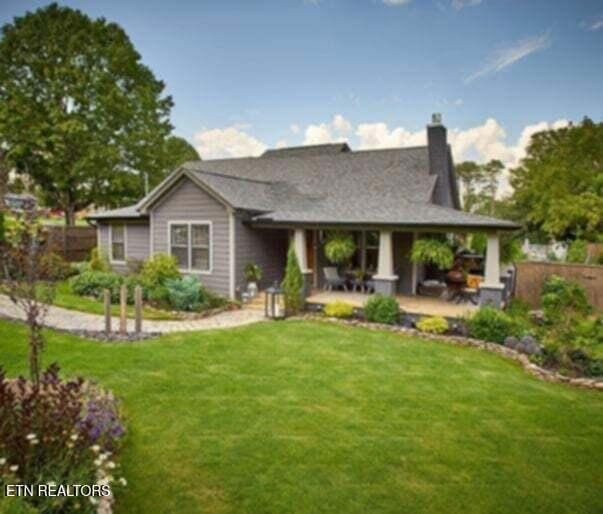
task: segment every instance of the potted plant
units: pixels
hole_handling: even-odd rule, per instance
[[[251,298],[255,297],[258,291],[258,287],[257,283],[261,280],[262,276],[262,270],[257,264],[253,263],[248,263],[245,267],[244,272],[247,283],[247,290]]]
[[[416,263],[429,264],[436,266],[440,270],[450,269],[453,265],[454,261],[454,254],[449,245],[445,242],[437,239],[429,238],[415,240],[411,253],[411,261]]]
[[[348,262],[354,254],[356,250],[356,246],[352,234],[340,231],[336,231],[328,234],[326,243],[324,247],[325,255],[330,262],[337,265],[342,265]]]

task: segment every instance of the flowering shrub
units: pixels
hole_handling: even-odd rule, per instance
[[[39,384],[35,385],[23,378],[8,380],[0,369],[0,485],[22,483],[36,487],[40,484],[66,484],[110,485],[112,491],[126,484],[125,479],[115,477],[118,466],[113,457],[124,434],[124,428],[119,418],[117,402],[111,394],[80,378],[68,381],[60,381],[57,366],[53,365],[41,375]],[[48,497],[38,496],[28,497],[27,501],[44,513],[57,513],[61,512],[110,513],[113,499],[112,495],[106,497],[60,496]]]

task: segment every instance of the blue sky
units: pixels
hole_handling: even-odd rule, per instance
[[[599,121],[603,115],[603,3],[599,0],[278,0],[214,1],[116,0],[94,1],[75,0],[60,3],[76,7],[95,17],[102,16],[123,26],[146,62],[165,83],[176,104],[172,116],[175,132],[198,146],[204,157],[257,153],[266,146],[345,139],[357,148],[421,143],[425,125],[432,112],[441,112],[450,132],[456,159],[500,157],[509,164],[520,158],[529,134],[538,128],[580,119],[586,114]],[[4,23],[19,15],[48,3],[31,0],[3,0],[0,5],[0,21]]]

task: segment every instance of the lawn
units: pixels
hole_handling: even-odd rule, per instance
[[[480,513],[603,513],[603,394],[540,381],[526,374],[517,364],[487,352],[410,338],[397,334],[299,321],[263,323],[231,330],[176,334],[136,344],[103,344],[50,332],[44,361],[59,361],[65,373],[94,377],[121,397],[129,431],[122,458],[129,491],[118,498],[118,514],[154,513]],[[0,361],[12,376],[25,371],[26,355],[22,326],[0,321]]]
[[[54,305],[68,309],[90,313],[104,315],[104,303],[92,297],[82,297],[72,292],[70,287],[68,281],[62,281],[57,283]],[[143,308],[143,318],[149,320],[172,320],[181,319],[181,317],[174,313],[158,309],[145,305]],[[119,316],[120,312],[119,304],[113,304],[111,310],[113,316]],[[127,305],[127,317],[134,318],[135,314],[133,305]]]

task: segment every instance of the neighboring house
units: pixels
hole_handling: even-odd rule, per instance
[[[326,264],[322,248],[324,230],[337,229],[354,230],[359,249],[355,261],[357,266],[374,271],[375,290],[384,294],[414,293],[421,274],[420,268],[409,261],[409,253],[413,240],[422,232],[469,232],[484,231],[488,233],[488,252],[482,297],[498,302],[502,286],[499,279],[498,231],[518,228],[513,223],[461,211],[454,168],[445,128],[434,115],[434,122],[427,127],[428,146],[365,151],[353,151],[344,143],[267,150],[261,157],[196,161],[184,164],[135,205],[88,216],[97,223],[99,246],[106,249],[115,270],[125,270],[127,259],[144,259],[160,251],[175,255],[183,272],[197,275],[205,286],[220,294],[234,298],[238,289],[244,286],[244,267],[249,262],[257,263],[264,270],[263,287],[283,278],[288,242],[293,241],[307,285],[321,286],[322,269]]]
[[[25,193],[20,194],[18,193],[6,193],[4,196],[4,201],[7,208],[13,211],[19,212],[32,210],[37,207],[37,202],[36,198],[32,195]]]

